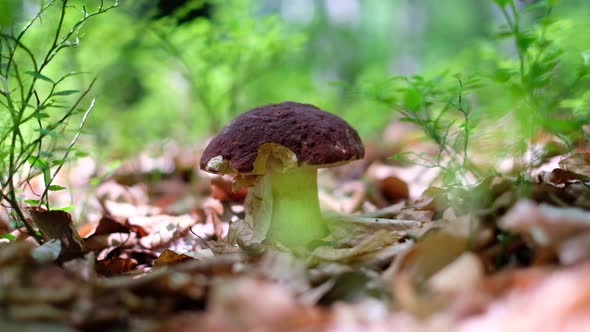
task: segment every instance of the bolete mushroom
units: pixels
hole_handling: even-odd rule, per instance
[[[357,159],[362,159],[364,155],[364,148],[358,133],[347,122],[335,115],[321,110],[312,105],[287,101],[258,107],[241,114],[225,126],[219,134],[213,138],[202,154],[200,165],[201,169],[213,173],[234,175],[234,187],[250,186],[245,203],[246,221],[253,226],[255,241],[266,239],[279,242],[290,247],[303,246],[326,235],[327,228],[320,212],[317,188],[317,169],[341,165]]]

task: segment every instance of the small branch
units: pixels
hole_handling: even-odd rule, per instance
[[[90,112],[94,107],[95,103],[95,98],[91,102],[91,103],[85,112],[82,118],[78,129],[74,137],[66,149],[66,151],[62,159],[65,161],[68,157],[74,145],[77,141],[86,122],[88,116]],[[65,163],[60,163],[50,179],[49,183],[46,183],[46,187],[41,196],[41,201],[46,201],[49,189],[50,186],[57,175],[62,168]],[[80,97],[80,101],[90,90],[96,81],[96,79],[94,79],[89,86],[84,94]],[[49,209],[49,205],[47,201],[46,207]],[[78,102],[72,107],[74,108],[77,106]]]

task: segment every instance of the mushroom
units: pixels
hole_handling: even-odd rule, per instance
[[[288,101],[282,103],[260,106],[243,113],[226,125],[218,135],[214,137],[203,152],[200,163],[201,169],[213,173],[234,175],[234,188],[250,187],[245,202],[246,222],[253,226],[254,234],[253,242],[267,239],[279,242],[289,247],[305,246],[311,241],[320,239],[327,234],[327,227],[320,212],[317,188],[317,168],[335,167],[364,157],[364,148],[358,133],[347,122],[335,115],[321,110],[312,105]]]

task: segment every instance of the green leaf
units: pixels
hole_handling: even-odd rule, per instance
[[[51,105],[47,105],[47,107],[55,108],[59,108],[64,109],[69,108],[68,106],[59,104],[49,104]]]
[[[498,39],[500,39],[510,37],[513,35],[513,32],[510,27],[506,25],[503,25],[499,27],[497,31],[494,32],[494,37]]]
[[[73,210],[76,208],[72,205],[70,205],[66,206],[57,208],[52,208],[49,210],[54,211],[61,211],[68,212]]]
[[[51,117],[47,114],[42,112],[37,112],[33,114],[32,117],[38,119],[43,119]]]
[[[512,70],[501,68],[497,68],[497,69],[493,71],[491,78],[492,79],[497,82],[504,83],[508,81],[511,77],[515,75],[515,72]]]
[[[14,235],[10,234],[2,234],[1,236],[0,234],[0,238],[7,239],[11,241],[13,241],[17,238]]]
[[[67,188],[59,185],[50,185],[48,188],[49,191],[58,191],[66,189]]]
[[[48,77],[38,72],[32,71],[27,71],[26,74],[28,74],[38,79],[46,81],[52,83],[54,83],[54,81]]]
[[[511,3],[513,1],[511,0],[494,0],[492,1],[498,5],[498,6],[503,7]]]
[[[58,133],[54,130],[49,129],[45,128],[36,128],[33,130],[39,132],[40,136],[43,137],[47,136],[56,137],[58,136]]]
[[[583,63],[585,66],[590,66],[590,50],[586,50],[580,53]]]
[[[26,199],[28,200],[24,200],[24,203],[31,205],[39,205],[41,202],[39,200],[33,199]]]
[[[44,183],[47,184],[51,182],[51,177],[49,163],[46,161],[40,158],[30,157],[29,162],[33,168],[39,169],[43,174],[44,178]]]
[[[521,52],[526,52],[533,42],[535,42],[537,38],[538,37],[533,34],[529,33],[518,33],[516,36],[516,44],[518,48]]]
[[[65,90],[61,91],[55,92],[51,95],[56,96],[66,96],[78,93],[81,91],[79,90]]]
[[[410,111],[415,111],[419,110],[421,106],[423,101],[423,97],[421,93],[418,91],[414,89],[409,89],[405,92],[404,99],[404,107]]]
[[[84,151],[75,151],[75,156],[80,158],[89,156],[89,153]]]

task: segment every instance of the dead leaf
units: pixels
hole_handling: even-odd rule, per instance
[[[579,174],[571,171],[565,170],[558,168],[554,168],[549,175],[547,181],[552,183],[556,185],[562,185],[578,181],[585,182],[589,181],[590,177],[586,175]]]
[[[562,159],[559,163],[559,165],[562,169],[586,176],[590,176],[590,153],[586,152],[581,152],[579,153],[572,153],[568,156]]]
[[[585,264],[576,268],[552,272],[547,270],[542,272],[538,271],[531,277],[526,278],[523,285],[516,287],[500,286],[505,290],[506,295],[494,301],[484,309],[481,314],[471,316],[461,321],[456,330],[462,332],[498,331],[515,332],[562,331],[583,332],[587,331],[590,324],[590,293],[586,286],[590,278],[590,265]],[[531,274],[525,270],[519,274]]]
[[[106,248],[119,247],[131,247],[135,246],[138,242],[137,235],[134,233],[116,233],[100,235],[93,235],[85,240],[86,245],[89,250],[98,251]]]
[[[167,249],[166,248],[154,262],[154,268],[162,267],[162,266],[175,264],[181,262],[194,259],[193,257],[183,254],[179,254],[171,250]]]
[[[376,218],[360,216],[339,216],[341,215],[330,216],[326,215],[325,219],[332,236],[339,241],[346,243],[350,246],[354,246],[363,241],[368,237],[373,236],[377,231],[384,230],[401,234],[411,230],[419,228],[423,223],[413,220],[394,219]]]
[[[0,268],[3,267],[13,265],[22,265],[27,259],[30,255],[35,245],[29,242],[20,240],[7,243],[0,243]]]
[[[331,280],[331,287],[323,294],[318,303],[324,305],[329,305],[339,301],[352,302],[357,302],[371,298],[383,298],[386,293],[384,286],[381,284],[377,273],[363,268],[362,270],[350,271],[334,276]]]
[[[417,210],[442,211],[448,208],[449,204],[448,199],[448,190],[441,188],[432,186],[425,189],[422,193],[419,198],[414,201],[409,207],[413,207]]]
[[[31,216],[34,222],[40,229],[44,239],[48,241],[54,239],[60,240],[62,246],[62,250],[60,255],[60,259],[65,261],[71,259],[82,257],[87,250],[84,242],[80,237],[74,227],[71,216],[70,214],[64,211],[48,211],[40,208],[31,207],[27,211]]]
[[[211,196],[215,199],[221,202],[234,203],[243,203],[248,192],[248,188],[241,188],[235,191],[234,191],[232,187],[233,179],[229,176],[216,176],[211,179]]]
[[[540,245],[545,246],[554,244],[558,244],[562,241],[581,232],[590,230],[590,212],[574,207],[557,207],[544,204],[538,204],[529,200],[520,200],[500,219],[499,225],[505,229],[519,233],[529,235]]]
[[[146,235],[140,239],[140,244],[145,248],[157,248],[169,243],[173,240],[182,236],[188,232],[191,226],[192,226],[196,223],[196,219],[189,215],[174,216],[162,215],[158,215],[156,216],[137,216],[129,218],[128,223],[133,226],[138,226],[145,230]]]
[[[312,252],[311,256],[320,260],[333,261],[346,261],[360,258],[364,255],[374,253],[380,249],[382,249],[389,245],[398,241],[403,236],[399,233],[393,232],[389,232],[383,229],[381,229],[365,239],[352,248],[334,248],[327,246],[318,247]]]
[[[120,222],[113,217],[109,216],[103,216],[100,220],[94,232],[95,235],[101,235],[115,233],[130,233],[130,228]]]
[[[428,280],[462,254],[467,248],[468,238],[450,234],[442,230],[433,230],[425,235],[412,247],[396,261],[394,267],[397,271],[393,273],[393,283],[394,297],[404,309],[420,317],[426,317],[443,308],[448,300],[428,287]]]
[[[437,272],[449,264],[466,251],[468,243],[468,238],[447,233],[445,230],[434,230],[424,235],[409,251],[401,260],[399,268],[400,272],[409,274],[415,282],[419,283],[428,279]]]
[[[135,260],[116,257],[108,258],[96,262],[95,269],[98,274],[106,276],[110,276],[122,274],[131,271],[137,267],[137,263]]]
[[[429,278],[428,283],[431,289],[437,292],[449,294],[456,293],[476,288],[484,277],[484,266],[475,254],[467,252],[463,254]]]
[[[378,186],[381,191],[385,197],[387,199],[391,202],[395,202],[409,198],[409,189],[407,183],[396,176],[391,175],[384,178],[379,181]]]
[[[289,290],[280,284],[251,278],[241,278],[233,280],[219,279],[212,285],[212,289],[208,304],[207,315],[199,327],[204,330],[213,331],[258,331],[262,332],[283,331],[287,332],[322,330],[325,323],[324,317],[318,309],[304,306],[296,301]]]

